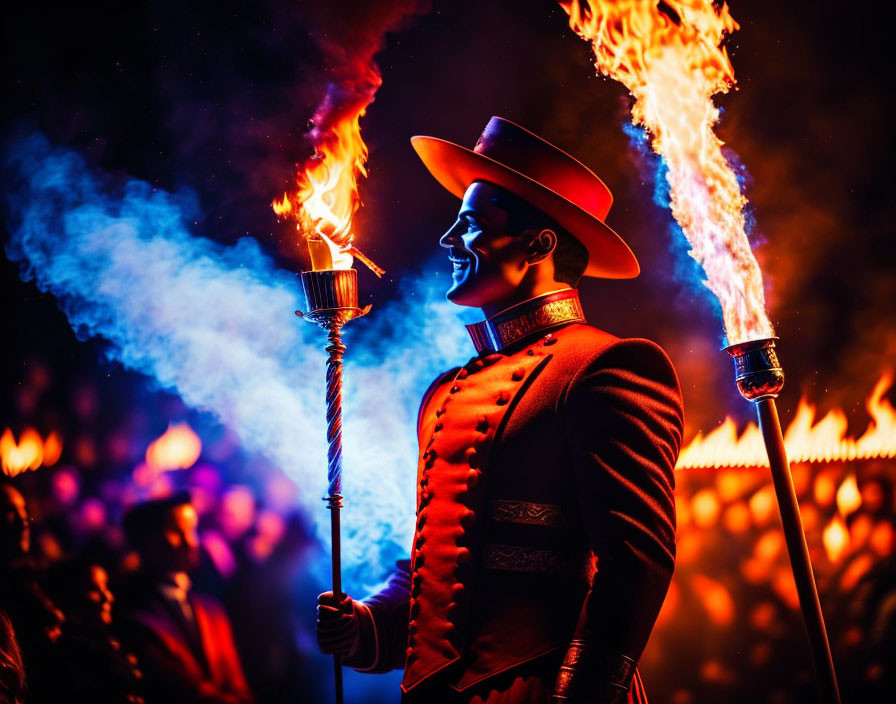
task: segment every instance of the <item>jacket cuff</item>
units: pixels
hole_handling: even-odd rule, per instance
[[[559,671],[552,699],[553,704],[625,704],[628,700],[628,695],[636,667],[635,661],[625,655],[608,653],[604,650],[590,646],[585,641],[576,639],[571,642]]]
[[[353,605],[359,619],[359,646],[355,653],[343,659],[344,664],[360,672],[372,671],[377,666],[378,643],[377,632],[374,619],[369,609],[363,602],[355,601]]]

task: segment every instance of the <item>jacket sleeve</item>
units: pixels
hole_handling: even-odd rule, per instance
[[[344,663],[360,672],[381,673],[404,667],[408,637],[408,629],[410,613],[410,593],[411,579],[410,560],[400,560],[383,590],[357,604],[361,621],[361,644],[358,653],[346,659]]]
[[[658,346],[645,340],[626,340],[613,344],[583,366],[570,382],[559,409],[567,434],[581,519],[597,561],[597,568],[555,688],[555,702],[625,702],[637,661],[647,642],[672,577],[675,553],[674,467],[681,445],[683,414],[679,384],[670,360]]]

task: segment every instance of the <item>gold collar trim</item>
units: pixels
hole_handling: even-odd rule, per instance
[[[545,294],[513,306],[484,321],[466,326],[475,346],[477,353],[496,352],[530,335],[573,322],[586,322],[580,303],[578,293],[575,289],[565,289]]]

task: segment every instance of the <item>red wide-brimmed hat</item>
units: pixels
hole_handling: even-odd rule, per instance
[[[531,132],[514,123],[499,117],[492,117],[472,150],[441,139],[425,136],[415,136],[410,141],[427,168],[443,187],[459,198],[474,181],[483,180],[505,188],[548,215],[583,243],[590,254],[585,276],[616,279],[633,278],[639,274],[639,265],[633,253],[621,237],[604,223],[612,201],[611,191],[594,173],[573,157]]]

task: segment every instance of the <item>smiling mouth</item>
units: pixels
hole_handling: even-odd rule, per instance
[[[472,259],[469,256],[455,249],[451,249],[449,252],[448,257],[456,269],[468,265]]]

